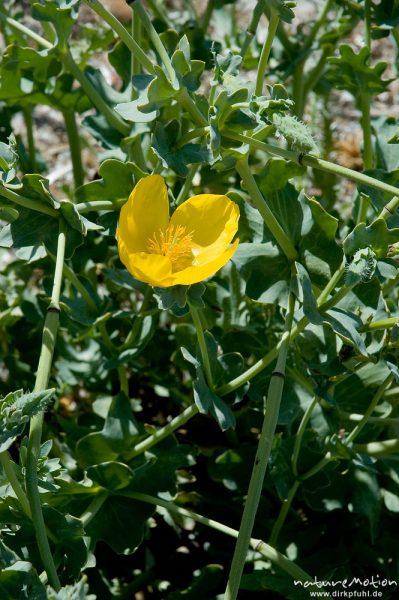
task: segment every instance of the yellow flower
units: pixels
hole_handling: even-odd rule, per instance
[[[192,197],[178,207],[170,219],[167,188],[162,177],[158,175],[151,175],[140,180],[132,191],[128,200],[121,210],[117,231],[118,247],[120,258],[130,273],[136,278],[153,286],[166,287],[177,285],[190,285],[201,281],[216,273],[233,256],[238,244],[238,240],[229,246],[238,228],[239,210],[237,205],[224,195],[203,194]]]

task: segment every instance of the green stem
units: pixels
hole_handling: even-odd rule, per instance
[[[259,62],[256,79],[255,92],[256,96],[261,96],[263,91],[263,86],[265,75],[266,70],[273,41],[276,34],[277,29],[279,22],[279,15],[276,10],[271,9],[267,35],[262,50]]]
[[[314,24],[305,42],[304,47],[306,49],[310,49],[320,29],[324,23],[327,17],[329,11],[331,7],[333,0],[326,0],[325,4],[322,11],[317,19]]]
[[[15,29],[26,35],[36,42],[41,46],[47,49],[52,49],[53,45],[44,38],[24,25],[18,21],[1,12],[0,13],[0,19],[4,21],[9,25]]]
[[[138,15],[143,25],[147,35],[149,36],[161,60],[164,65],[172,85],[176,80],[176,76],[175,71],[168,54],[162,42],[149,17],[143,7],[140,0],[134,0],[131,3],[132,8]],[[152,62],[151,64],[153,69]]]
[[[362,330],[365,331],[371,331],[389,329],[393,327],[399,323],[399,317],[389,317],[391,318],[387,318],[379,320],[366,324]]]
[[[65,110],[63,113],[64,121],[69,144],[73,173],[74,183],[76,189],[84,184],[84,174],[81,156],[81,149],[80,138],[75,115],[74,110]]]
[[[373,168],[373,158],[372,135],[371,121],[370,110],[370,96],[367,94],[362,94],[360,101],[362,115],[361,119],[361,123],[363,131],[363,154],[364,170],[368,170]]]
[[[304,104],[306,104],[306,99],[310,91],[312,91],[319,81],[321,76],[328,57],[331,53],[331,46],[326,46],[323,50],[321,55],[318,61],[311,71],[308,74],[305,79],[303,90],[304,100]]]
[[[37,169],[36,164],[36,149],[34,139],[33,126],[32,109],[29,105],[29,107],[24,107],[23,112],[25,123],[27,136],[28,154],[29,154],[30,168],[32,173],[35,173]]]
[[[335,174],[335,175],[347,178],[357,183],[377,189],[395,196],[399,196],[399,188],[398,188],[369,176],[316,157],[311,155],[306,155],[257,140],[248,136],[230,131],[224,131],[222,136],[242,142],[253,148],[275,155],[282,157],[305,166]]]
[[[320,312],[324,312],[328,310],[334,306],[342,299],[346,296],[351,289],[351,287],[350,286],[342,285],[342,287],[335,293],[333,297],[328,300],[325,301],[320,308]]]
[[[251,21],[246,32],[244,40],[241,49],[240,54],[244,60],[244,58],[248,48],[252,41],[256,33],[257,28],[261,17],[265,8],[265,0],[258,0],[258,1],[253,11]]]
[[[196,330],[198,342],[200,349],[205,375],[209,388],[213,390],[213,379],[211,366],[207,347],[203,328],[201,320],[197,309],[193,305],[189,303],[189,307],[194,326]]]
[[[205,116],[204,116],[190,96],[186,88],[182,88],[179,93],[178,99],[180,103],[190,115],[193,119],[193,121],[199,123],[203,127],[208,127],[209,123]]]
[[[175,147],[177,148],[181,148],[182,147],[187,143],[193,140],[194,139],[201,137],[202,138],[206,136],[209,132],[209,127],[200,127],[193,130],[189,131],[180,138],[177,143]],[[200,165],[197,165],[197,170],[199,166]]]
[[[365,25],[364,38],[365,46],[369,48],[371,51],[371,4],[370,0],[365,0],[364,4],[365,18]]]
[[[137,312],[133,325],[123,344],[118,348],[118,352],[121,352],[126,349],[131,347],[140,331],[143,319],[144,314],[147,309],[149,302],[152,297],[153,291],[151,286],[148,286],[145,291],[143,299],[140,308]]]
[[[26,468],[26,488],[40,554],[50,583],[57,592],[61,588],[60,584],[46,533],[46,528],[43,515],[39,490],[37,469],[40,453],[43,419],[43,412],[32,417],[30,427]],[[65,250],[66,238],[64,220],[60,219],[56,261],[52,294],[44,325],[42,343],[34,391],[47,389],[55,345],[60,313],[59,301],[60,297]]]
[[[179,415],[173,419],[165,426],[157,430],[155,433],[136,444],[129,454],[129,458],[133,458],[143,453],[173,433],[182,426],[200,411],[194,403],[188,407]]]
[[[334,460],[330,452],[328,452],[320,461],[306,472],[305,473],[300,475],[299,480],[302,482],[310,478],[317,473],[333,460]]]
[[[91,296],[89,292],[83,284],[79,279],[73,270],[64,262],[63,268],[63,272],[65,276],[72,284],[80,294],[85,301],[90,310],[95,312],[99,309],[97,305]],[[49,253],[52,259],[55,257]]]
[[[386,456],[392,454],[397,454],[399,450],[399,438],[384,440],[383,441],[371,442],[363,444],[353,444],[353,450],[358,453],[366,454],[373,457],[377,458]]]
[[[379,387],[365,413],[360,421],[352,431],[346,438],[345,443],[348,444],[352,443],[367,423],[378,403],[381,399],[385,392],[387,387],[390,385],[394,378],[393,374],[389,374],[383,383]]]
[[[361,119],[361,124],[363,132],[363,170],[368,170],[373,168],[373,156],[372,133],[370,110],[370,96],[367,94],[362,94],[360,98],[360,105],[362,114]],[[359,205],[358,222],[366,222],[367,212],[369,201],[365,195],[361,195]]]
[[[99,492],[94,498],[85,511],[81,514],[80,520],[84,528],[88,525],[101,508],[109,496],[109,493],[106,491],[102,492]]]
[[[190,167],[185,179],[182,187],[176,199],[176,206],[178,206],[187,198],[193,179],[197,172],[199,168],[200,164],[195,164]]]
[[[142,49],[133,38],[125,27],[102,3],[97,0],[84,0],[84,2],[104,20],[108,24],[136,58],[139,63],[151,74],[154,72],[154,65]]]
[[[281,508],[280,512],[273,526],[269,542],[270,546],[276,547],[279,535],[292,504],[293,500],[300,485],[300,481],[296,480],[293,484],[288,493],[287,497],[284,501]]]
[[[376,217],[374,220],[375,221],[380,218],[387,220],[392,216],[393,216],[395,212],[399,205],[399,196],[395,196],[392,200],[385,205],[381,211]]]
[[[304,74],[304,70],[305,58],[295,65],[295,68],[293,76],[292,89],[292,96],[294,103],[294,110],[298,118],[302,118],[304,110],[304,85],[305,81]]]
[[[119,491],[118,495],[135,499],[166,509],[168,512],[177,514],[191,519],[199,523],[212,528],[231,537],[238,538],[238,532],[234,529],[214,520],[203,516],[156,497],[136,492],[127,492]],[[285,556],[261,540],[250,538],[250,546],[257,552],[258,552],[296,580],[304,582],[310,582],[314,579]],[[316,586],[309,586],[310,589]]]
[[[286,334],[285,341],[280,347],[275,370],[271,376],[264,415],[264,420],[247,495],[236,546],[231,565],[229,577],[224,598],[226,600],[236,600],[240,585],[241,578],[246,558],[261,494],[265,475],[276,428],[284,383],[286,360],[292,325],[295,303],[292,292],[290,290],[288,309],[284,333]]]
[[[345,272],[345,263],[344,261],[333,275],[330,280],[322,291],[319,295],[317,299],[317,306],[320,308],[327,300],[330,295],[335,289]]]
[[[59,212],[49,206],[47,206],[39,201],[29,199],[7,188],[0,184],[0,195],[4,197],[14,203],[20,206],[46,214],[53,217],[59,217]]]
[[[208,0],[206,8],[204,13],[201,19],[201,30],[205,33],[206,33],[209,26],[212,15],[214,8],[214,4],[215,4],[214,0]]]
[[[154,15],[156,17],[170,28],[172,28],[172,24],[158,2],[155,0],[147,0],[147,3],[150,9]]]
[[[101,210],[108,211],[115,210],[119,210],[124,202],[117,202],[105,200],[103,201],[98,201],[89,201],[78,203],[76,206],[77,210],[82,214],[96,210],[101,211]],[[1,194],[1,187],[0,192]]]
[[[66,68],[80,84],[82,88],[93,104],[97,109],[118,132],[125,136],[129,134],[131,128],[119,116],[113,109],[109,107],[86,76],[84,72],[80,69],[69,51],[66,51],[59,55]]]
[[[292,470],[295,476],[299,475],[297,466],[299,455],[300,450],[303,437],[305,431],[308,423],[311,417],[313,410],[317,404],[317,397],[314,397],[313,401],[309,405],[303,415],[295,437],[294,446],[291,458]]]
[[[346,438],[345,440],[345,444],[351,444],[367,423],[370,416],[389,385],[393,381],[393,376],[391,373],[378,388],[367,410],[358,424]],[[333,460],[338,460],[332,456],[331,452],[327,452],[324,458],[321,460],[304,474],[300,475],[299,480],[302,481],[308,479],[317,473]],[[363,445],[355,445],[351,448],[356,451],[355,447],[358,448]]]
[[[117,369],[120,385],[121,392],[123,392],[128,399],[129,397],[129,380],[127,376],[126,368],[122,365],[119,365]]]
[[[277,519],[274,524],[269,541],[270,544],[275,547],[281,530],[300,484],[300,480],[296,480],[289,491],[287,497],[283,503]],[[302,418],[295,438],[293,451],[291,457],[293,475],[298,476],[297,464],[303,436],[310,418],[313,410],[317,403],[317,399],[316,396],[309,405]]]
[[[268,206],[256,183],[248,164],[248,158],[237,161],[236,165],[236,169],[243,181],[244,185],[248,191],[252,201],[261,215],[266,225],[269,229],[290,262],[294,261],[297,257],[297,252],[291,241],[281,226]]]
[[[132,17],[131,29],[133,38],[140,47],[141,35],[141,22],[138,17],[137,13],[133,12]],[[141,63],[138,59],[136,55],[132,51],[131,56],[131,80],[134,75],[140,74],[141,68]],[[132,99],[136,98],[137,94],[133,87],[132,92],[133,96]]]
[[[15,471],[15,466],[10,456],[8,451],[0,452],[0,463],[9,482],[19,502],[24,513],[31,519],[31,511],[29,503],[26,495],[18,479],[17,475]]]
[[[379,416],[374,417],[370,416],[367,422],[374,424],[382,426],[388,426],[395,425],[395,426],[399,425],[399,417],[389,417]],[[344,419],[351,421],[358,422],[362,420],[364,415],[355,413],[348,413],[345,411],[339,410],[339,418]]]

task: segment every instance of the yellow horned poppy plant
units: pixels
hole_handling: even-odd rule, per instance
[[[128,200],[121,210],[117,232],[118,247],[121,260],[134,277],[153,286],[166,287],[177,285],[190,285],[201,281],[216,273],[233,256],[238,244],[238,239],[230,246],[232,240],[237,231],[240,208],[225,195],[202,194],[190,198],[179,206],[170,219],[167,188],[162,177],[158,175],[152,175],[141,179],[134,188]]]

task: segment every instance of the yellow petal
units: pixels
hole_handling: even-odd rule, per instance
[[[168,225],[169,219],[169,208],[167,188],[162,177],[158,175],[151,175],[140,180],[134,188],[127,201],[121,209],[117,231],[118,247],[123,243],[127,251],[132,253],[139,252],[147,252],[150,238],[161,229],[165,229]]]
[[[189,267],[181,271],[175,272],[173,275],[173,285],[190,285],[204,280],[213,275],[226,264],[236,251],[239,241],[240,240],[236,240],[233,245],[208,263]]]
[[[239,207],[225,195],[201,194],[189,199],[177,208],[171,219],[171,225],[181,225],[185,227],[187,232],[192,232],[192,247],[197,263],[202,264],[209,262],[214,256],[225,251],[238,229]]]
[[[174,284],[173,283],[172,268],[170,260],[166,257],[161,255],[144,253],[128,253],[124,252],[120,254],[121,260],[125,265],[128,271],[137,279],[153,286],[162,286],[166,287]]]

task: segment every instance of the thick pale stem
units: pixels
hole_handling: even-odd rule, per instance
[[[26,467],[26,488],[38,545],[41,557],[50,583],[57,592],[61,588],[51,550],[48,542],[38,486],[38,475],[37,470],[40,453],[43,417],[43,412],[31,418]],[[64,220],[60,220],[60,228],[58,237],[57,254],[52,295],[44,326],[41,350],[35,384],[35,391],[47,389],[49,379],[59,320],[59,306],[66,240]]]
[[[263,46],[260,58],[258,67],[256,80],[255,91],[256,95],[261,96],[263,91],[263,86],[265,74],[269,58],[270,52],[279,22],[279,16],[277,12],[272,9],[270,16],[268,30],[266,39]]]
[[[290,293],[288,310],[285,327],[285,339],[280,349],[275,370],[272,375],[267,396],[263,425],[252,473],[236,546],[231,565],[229,577],[225,593],[224,600],[236,600],[239,589],[241,578],[249,545],[256,514],[258,507],[268,462],[270,455],[278,417],[285,376],[285,368],[295,303],[292,293]]]

